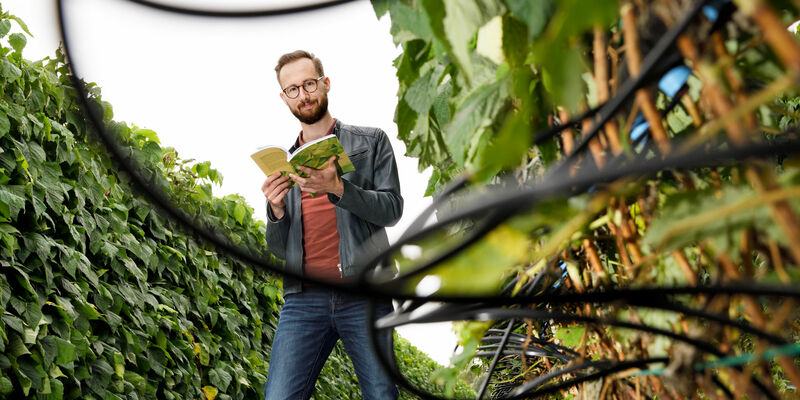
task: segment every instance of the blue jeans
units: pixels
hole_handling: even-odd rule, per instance
[[[399,395],[397,388],[382,367],[372,347],[367,326],[367,300],[327,289],[314,287],[286,296],[272,346],[269,369],[264,394],[266,400],[283,400],[310,399],[319,373],[338,339],[342,340],[346,352],[352,361],[364,400],[378,400],[397,399]],[[380,317],[392,311],[391,303],[386,302],[377,304],[376,315]],[[389,348],[388,338],[381,336],[381,345],[383,351]]]

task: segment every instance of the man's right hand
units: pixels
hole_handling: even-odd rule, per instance
[[[282,219],[285,213],[285,206],[286,204],[284,199],[290,188],[290,178],[287,176],[281,176],[280,171],[268,176],[262,185],[262,191],[269,202],[274,216],[278,219]]]

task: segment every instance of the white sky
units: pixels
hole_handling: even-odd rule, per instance
[[[322,10],[287,16],[244,19],[224,19],[178,15],[150,9],[122,0],[64,0],[74,67],[83,79],[100,84],[104,99],[113,105],[116,119],[157,131],[163,145],[175,147],[182,158],[209,162],[224,175],[223,187],[214,189],[216,196],[232,193],[240,193],[255,210],[255,216],[264,219],[264,198],[259,188],[265,177],[248,156],[259,146],[275,144],[288,148],[299,133],[300,125],[281,100],[273,68],[280,55],[300,48],[314,53],[323,61],[326,75],[330,77],[329,109],[334,117],[351,124],[380,127],[391,137],[400,172],[402,192],[405,201],[404,216],[396,227],[389,228],[390,241],[398,238],[407,225],[431,202],[423,194],[431,171],[418,172],[416,159],[404,157],[405,147],[398,139],[393,117],[396,102],[397,82],[392,62],[401,51],[393,45],[388,15],[378,21],[369,1],[360,1]],[[52,55],[61,39],[57,30],[56,0],[2,0],[2,9],[25,20],[33,35],[22,54],[31,61]],[[440,363],[447,364],[456,341],[448,323],[401,327],[398,332]],[[230,0],[226,3],[234,9],[271,7],[282,2],[274,0]],[[214,0],[158,0],[164,4],[184,5],[220,4]],[[286,1],[294,6],[300,2]]]

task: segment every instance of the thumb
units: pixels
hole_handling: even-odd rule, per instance
[[[336,166],[335,165],[335,164],[337,157],[335,156],[333,156],[329,159],[328,163],[328,167]]]

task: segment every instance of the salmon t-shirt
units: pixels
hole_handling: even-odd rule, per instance
[[[326,280],[341,280],[341,273],[339,269],[339,234],[337,228],[337,221],[334,206],[328,199],[327,194],[317,194],[314,198],[308,193],[302,192],[301,201],[303,232],[303,242],[304,256],[303,263],[306,275]],[[298,142],[302,146],[305,142],[301,131]],[[335,124],[335,120],[328,133],[332,133]]]

